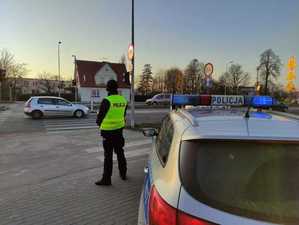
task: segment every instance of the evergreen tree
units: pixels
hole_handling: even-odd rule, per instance
[[[151,92],[152,92],[153,77],[152,76],[152,66],[149,64],[145,64],[143,70],[140,81],[138,87],[138,91],[143,95],[147,95]]]

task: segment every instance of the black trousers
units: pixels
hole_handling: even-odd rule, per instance
[[[112,175],[113,165],[113,150],[117,156],[119,172],[121,175],[125,175],[127,171],[127,164],[123,148],[125,144],[125,141],[123,136],[123,132],[122,128],[117,130],[111,131],[101,131],[101,134],[103,138],[104,158],[104,170],[103,177],[106,178],[110,179]]]

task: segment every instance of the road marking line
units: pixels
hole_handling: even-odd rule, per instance
[[[144,145],[153,143],[152,142],[152,140],[146,139],[145,139],[141,141],[137,141],[129,142],[126,144],[125,145],[124,149],[130,148],[131,147]],[[94,153],[103,151],[103,147],[91,147],[93,148],[86,149],[84,150],[88,153]]]
[[[19,172],[13,175],[15,176],[19,176],[23,174],[29,170],[25,169],[23,170],[22,170]]]
[[[47,131],[56,131],[69,130],[84,129],[94,129],[99,127],[97,126],[76,126],[74,127],[64,127],[56,128],[50,129],[52,128],[47,128]]]
[[[126,152],[125,153],[126,159],[132,158],[138,156],[148,155],[150,153],[151,149],[152,148],[143,148],[141,149],[134,150]],[[101,160],[99,161],[104,162],[104,155],[102,156],[96,157],[96,159]],[[116,154],[113,154],[113,161],[117,161],[117,157]]]
[[[96,126],[95,123],[80,123],[76,124],[72,124],[66,125],[67,124],[48,125],[44,126],[48,129],[52,129],[63,128],[75,127],[79,127],[84,126],[84,127],[88,126],[92,126],[92,127]]]
[[[0,175],[11,172],[8,170],[5,171],[0,171]]]

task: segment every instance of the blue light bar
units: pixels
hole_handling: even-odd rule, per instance
[[[251,101],[251,106],[253,107],[260,108],[264,108],[271,107],[273,105],[274,101],[272,97],[268,96],[254,96]]]
[[[199,96],[197,95],[173,95],[172,100],[172,105],[180,106],[189,105],[198,105],[199,103]]]

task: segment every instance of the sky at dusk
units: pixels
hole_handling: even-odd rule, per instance
[[[265,49],[272,48],[285,65],[289,56],[294,55],[299,59],[299,0],[159,0],[135,0],[135,21],[136,71],[137,75],[141,73],[143,65],[147,63],[151,63],[154,72],[174,66],[184,69],[191,59],[195,58],[203,62],[212,62],[215,67],[215,78],[225,71],[226,63],[232,60],[242,65],[245,71],[250,72],[253,80],[255,79],[259,56]],[[0,18],[1,24],[0,49],[4,48],[12,52],[18,61],[27,63],[29,71],[28,77],[35,77],[41,70],[57,74],[57,42],[62,40],[61,51],[61,74],[66,79],[71,77],[73,73],[73,62],[72,55],[76,55],[78,59],[118,62],[122,54],[126,54],[127,48],[130,42],[131,16],[131,0],[0,0]],[[283,77],[286,73],[284,65],[282,72]],[[299,84],[297,80],[297,89]]]

